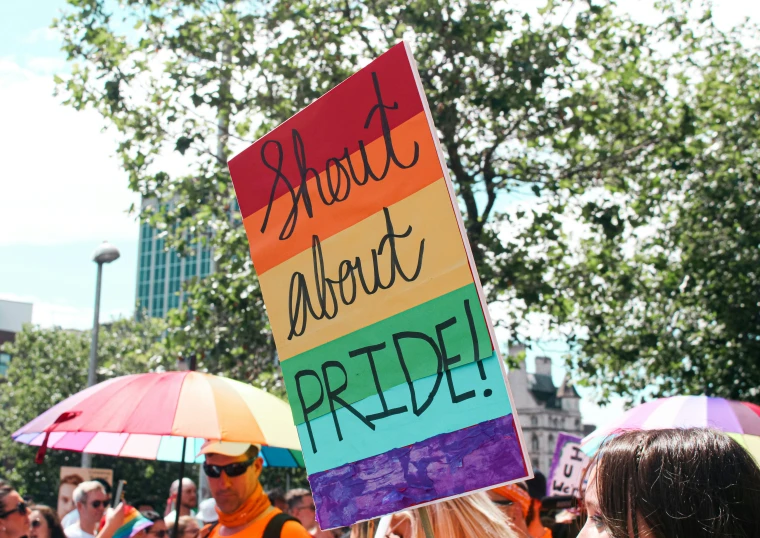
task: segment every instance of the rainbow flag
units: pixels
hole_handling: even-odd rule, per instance
[[[506,376],[448,172],[410,51],[402,42],[230,160],[229,167],[271,325],[322,529],[328,529],[532,476],[512,407]]]
[[[124,509],[125,515],[123,524],[117,529],[112,538],[130,538],[139,532],[149,527],[153,524],[150,520],[144,517],[136,508],[124,505]]]

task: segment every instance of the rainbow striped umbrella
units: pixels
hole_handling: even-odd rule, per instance
[[[594,431],[582,441],[582,449],[589,455],[594,454],[605,439],[622,431],[636,429],[650,430],[655,429],[699,427],[715,428],[726,433],[741,444],[760,462],[760,406],[751,403],[704,396],[674,396],[645,403],[628,410],[617,420],[603,428]]]
[[[123,457],[193,463],[202,461],[195,456],[206,439],[261,444],[265,465],[276,467],[304,467],[298,436],[288,404],[275,396],[246,384],[226,378],[192,371],[139,374],[110,379],[71,396],[37,417],[12,435],[14,440],[28,445]]]

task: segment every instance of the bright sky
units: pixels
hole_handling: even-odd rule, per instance
[[[79,112],[60,104],[60,99],[53,97],[53,75],[67,70],[58,36],[48,28],[65,4],[64,0],[36,0],[32,2],[0,2],[0,149],[2,160],[0,203],[0,298],[33,302],[33,322],[45,326],[57,325],[82,329],[91,327],[96,266],[91,260],[92,252],[101,241],[108,240],[120,249],[122,258],[105,268],[102,298],[102,319],[131,315],[135,298],[138,228],[134,219],[126,214],[126,209],[140,198],[128,190],[126,174],[120,170],[114,155],[116,145],[113,135],[102,131],[104,123],[94,111]]]
[[[65,5],[65,0],[34,0],[0,2],[0,163],[0,298],[33,302],[33,323],[48,326],[85,329],[91,327],[96,266],[91,260],[91,253],[102,240],[108,240],[120,249],[122,258],[105,267],[101,312],[101,320],[133,315],[136,281],[138,228],[134,217],[125,214],[130,205],[140,200],[127,188],[127,178],[114,156],[116,146],[114,134],[103,130],[104,122],[92,111],[78,112],[61,104],[60,99],[53,96],[53,75],[67,70],[59,39],[48,27]],[[719,25],[725,28],[735,25],[747,15],[760,22],[760,3],[744,0],[717,0],[715,12]],[[585,403],[582,408],[587,421],[600,424],[621,411],[619,403],[602,410]],[[566,349],[561,345],[550,343],[530,352],[529,357],[544,354],[555,358],[555,377],[558,383],[563,374],[559,359]],[[653,14],[649,3],[624,1],[625,6],[647,18]]]

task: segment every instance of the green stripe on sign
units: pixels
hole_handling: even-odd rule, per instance
[[[305,411],[311,420],[337,409],[397,386],[436,374],[439,370],[452,369],[491,356],[493,350],[475,285],[471,284],[291,358],[281,363],[284,378],[296,425],[304,423]]]

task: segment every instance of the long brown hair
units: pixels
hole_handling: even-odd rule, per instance
[[[760,468],[743,447],[723,433],[708,429],[693,428],[624,432],[606,441],[597,453],[590,467],[597,496],[602,520],[613,538],[648,536],[659,538],[760,537]]]
[[[45,520],[50,531],[50,538],[66,538],[65,534],[57,514],[53,509],[45,505],[35,505],[31,507],[31,511],[38,511]]]

